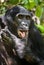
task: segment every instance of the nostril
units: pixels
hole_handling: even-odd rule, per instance
[[[27,26],[27,24],[23,24],[21,25]]]
[[[24,26],[28,26],[29,25],[25,22],[20,23]]]
[[[28,26],[26,23],[25,26]]]

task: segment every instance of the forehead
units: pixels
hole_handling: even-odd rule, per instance
[[[17,6],[19,7],[19,13],[17,14],[20,14],[25,15],[23,14],[27,15],[30,15],[31,17],[31,14],[28,10],[21,6]]]

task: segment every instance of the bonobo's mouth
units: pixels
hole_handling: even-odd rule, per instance
[[[18,34],[20,38],[26,38],[28,34],[28,30],[18,30]]]

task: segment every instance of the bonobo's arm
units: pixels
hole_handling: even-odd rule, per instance
[[[41,59],[44,59],[44,45],[42,37],[40,34],[40,33],[36,27],[34,24],[30,30],[29,35],[30,40],[31,38],[32,44],[31,48],[33,53]]]
[[[8,40],[7,42],[11,45],[12,44],[12,49],[17,52],[16,53],[19,56],[19,58],[23,58],[25,53],[25,40],[22,40],[18,38],[9,31],[8,28],[6,30],[4,30],[5,32],[8,33],[9,37],[6,36],[4,36],[4,34],[2,35],[3,36],[3,40],[5,39],[5,40]],[[9,41],[9,39],[8,39],[10,37],[11,38],[10,41]],[[9,42],[11,42],[9,43]],[[10,43],[12,43],[10,44]]]

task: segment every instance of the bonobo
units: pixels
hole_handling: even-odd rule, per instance
[[[16,38],[14,39],[15,41],[15,46],[17,53],[20,58],[24,58],[23,57],[25,53],[25,48],[27,44],[28,35],[29,29],[29,27],[32,22],[30,21],[32,21],[31,18],[31,13],[27,10],[24,8],[20,6],[16,6],[6,12],[5,16],[6,18],[7,24],[9,31],[15,36],[11,36]]]
[[[40,63],[43,65],[43,63],[42,63],[44,59],[44,44],[41,36],[40,33],[34,24],[34,20],[32,19],[33,17],[33,13],[32,13],[24,8],[18,5],[19,6],[16,6],[7,11],[5,15],[5,19],[7,23],[8,29],[6,30],[9,34],[11,37],[13,41],[13,47],[16,51],[16,54],[21,58],[25,58],[23,57],[27,55],[30,60],[33,59],[34,61],[35,63],[35,61],[39,63],[39,65],[40,65]],[[31,57],[31,58],[30,59],[30,57]]]

